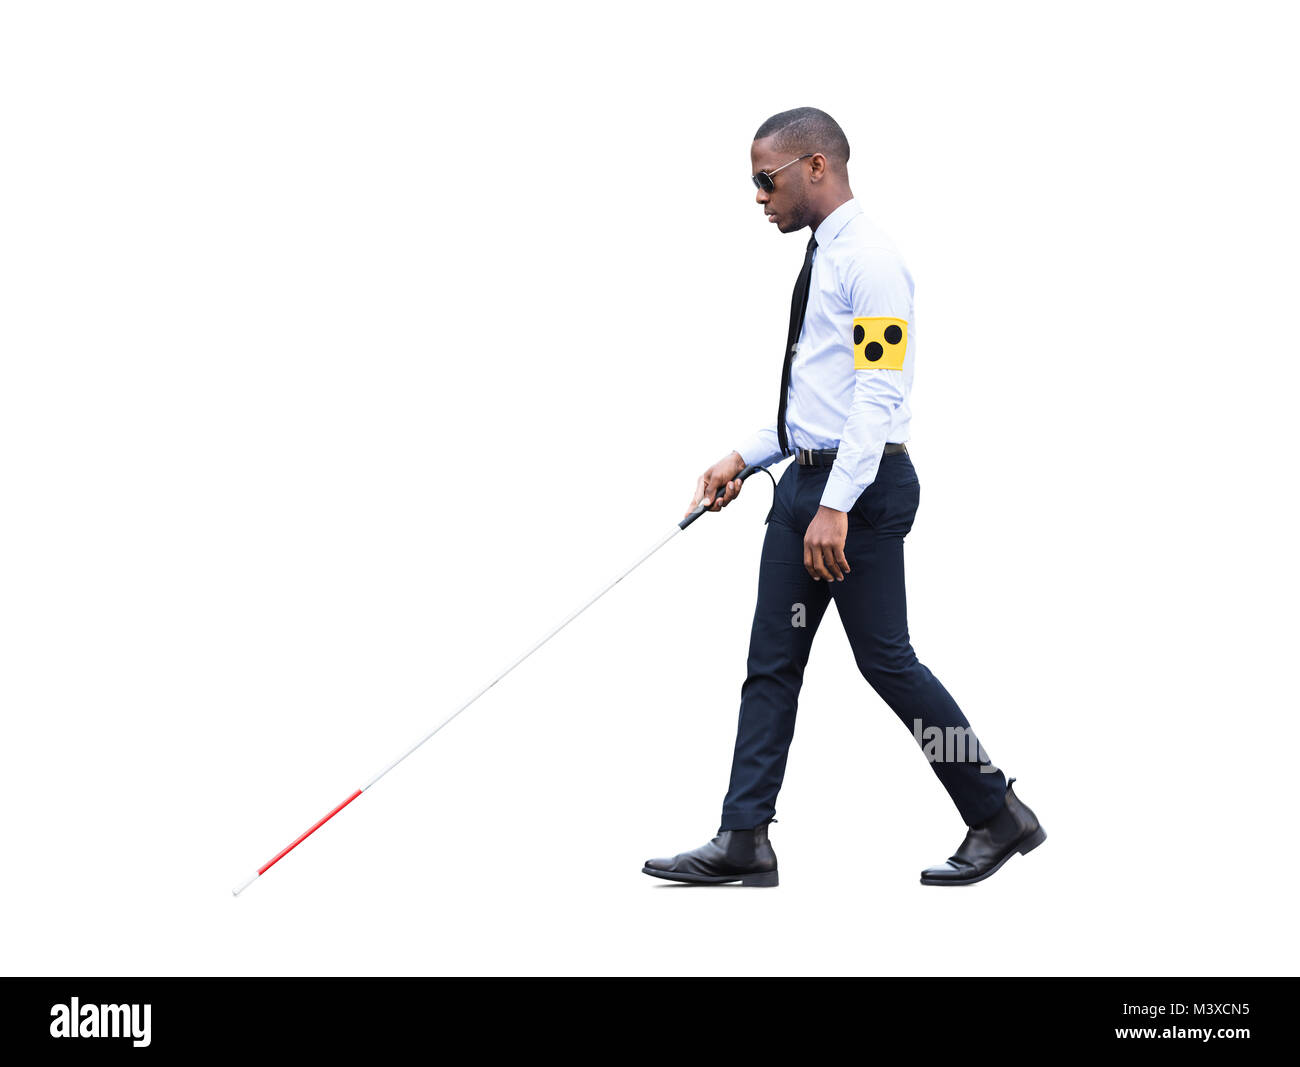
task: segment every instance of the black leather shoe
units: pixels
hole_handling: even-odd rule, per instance
[[[768,823],[776,821],[773,817],[754,829],[720,831],[712,841],[692,851],[679,854],[673,857],[646,860],[642,873],[665,879],[700,884],[720,884],[740,881],[743,886],[773,887],[778,885],[777,859],[768,839]]]
[[[985,822],[970,828],[958,851],[942,865],[923,870],[920,879],[922,885],[969,885],[993,875],[1015,853],[1026,854],[1043,842],[1047,836],[1034,813],[1014,793],[1012,786],[1016,778],[1008,781],[1003,809]]]

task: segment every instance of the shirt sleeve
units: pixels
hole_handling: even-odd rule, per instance
[[[844,274],[842,295],[851,309],[846,346],[854,361],[854,394],[833,465],[820,504],[847,513],[876,476],[895,410],[906,401],[902,365],[906,356],[907,330],[912,314],[913,283],[898,253],[884,248],[871,248],[854,257]]]
[[[747,465],[767,466],[775,460],[783,456],[774,419],[770,426],[762,428],[740,443],[736,450]]]

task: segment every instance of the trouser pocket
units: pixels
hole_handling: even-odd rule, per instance
[[[913,471],[887,472],[883,471],[863,492],[853,506],[852,512],[879,535],[904,536],[911,530],[919,503],[920,484]],[[894,481],[894,477],[902,477],[902,483]]]

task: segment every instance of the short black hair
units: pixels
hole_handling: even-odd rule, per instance
[[[774,147],[782,152],[797,155],[818,151],[841,166],[848,162],[850,150],[849,143],[841,127],[828,113],[812,107],[801,107],[775,114],[766,120],[758,129],[753,140],[774,137]]]

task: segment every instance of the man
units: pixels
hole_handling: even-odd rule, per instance
[[[643,873],[680,882],[777,886],[777,862],[768,836],[791,742],[803,672],[815,633],[833,599],[861,672],[917,739],[969,829],[962,843],[946,863],[922,871],[923,885],[966,885],[989,877],[1015,853],[1026,853],[1046,839],[1037,819],[986,755],[957,704],[912,650],[906,622],[903,547],[919,502],[919,480],[906,447],[917,345],[912,279],[893,243],[866,217],[848,185],[848,140],[832,117],[811,107],[776,114],[758,128],[750,149],[757,203],[780,232],[813,231],[793,300],[777,420],[700,475],[689,511],[702,502],[716,512],[737,497],[741,469],[797,455],[781,477],[767,523],[730,783],[717,836],[696,850],[646,862]]]

